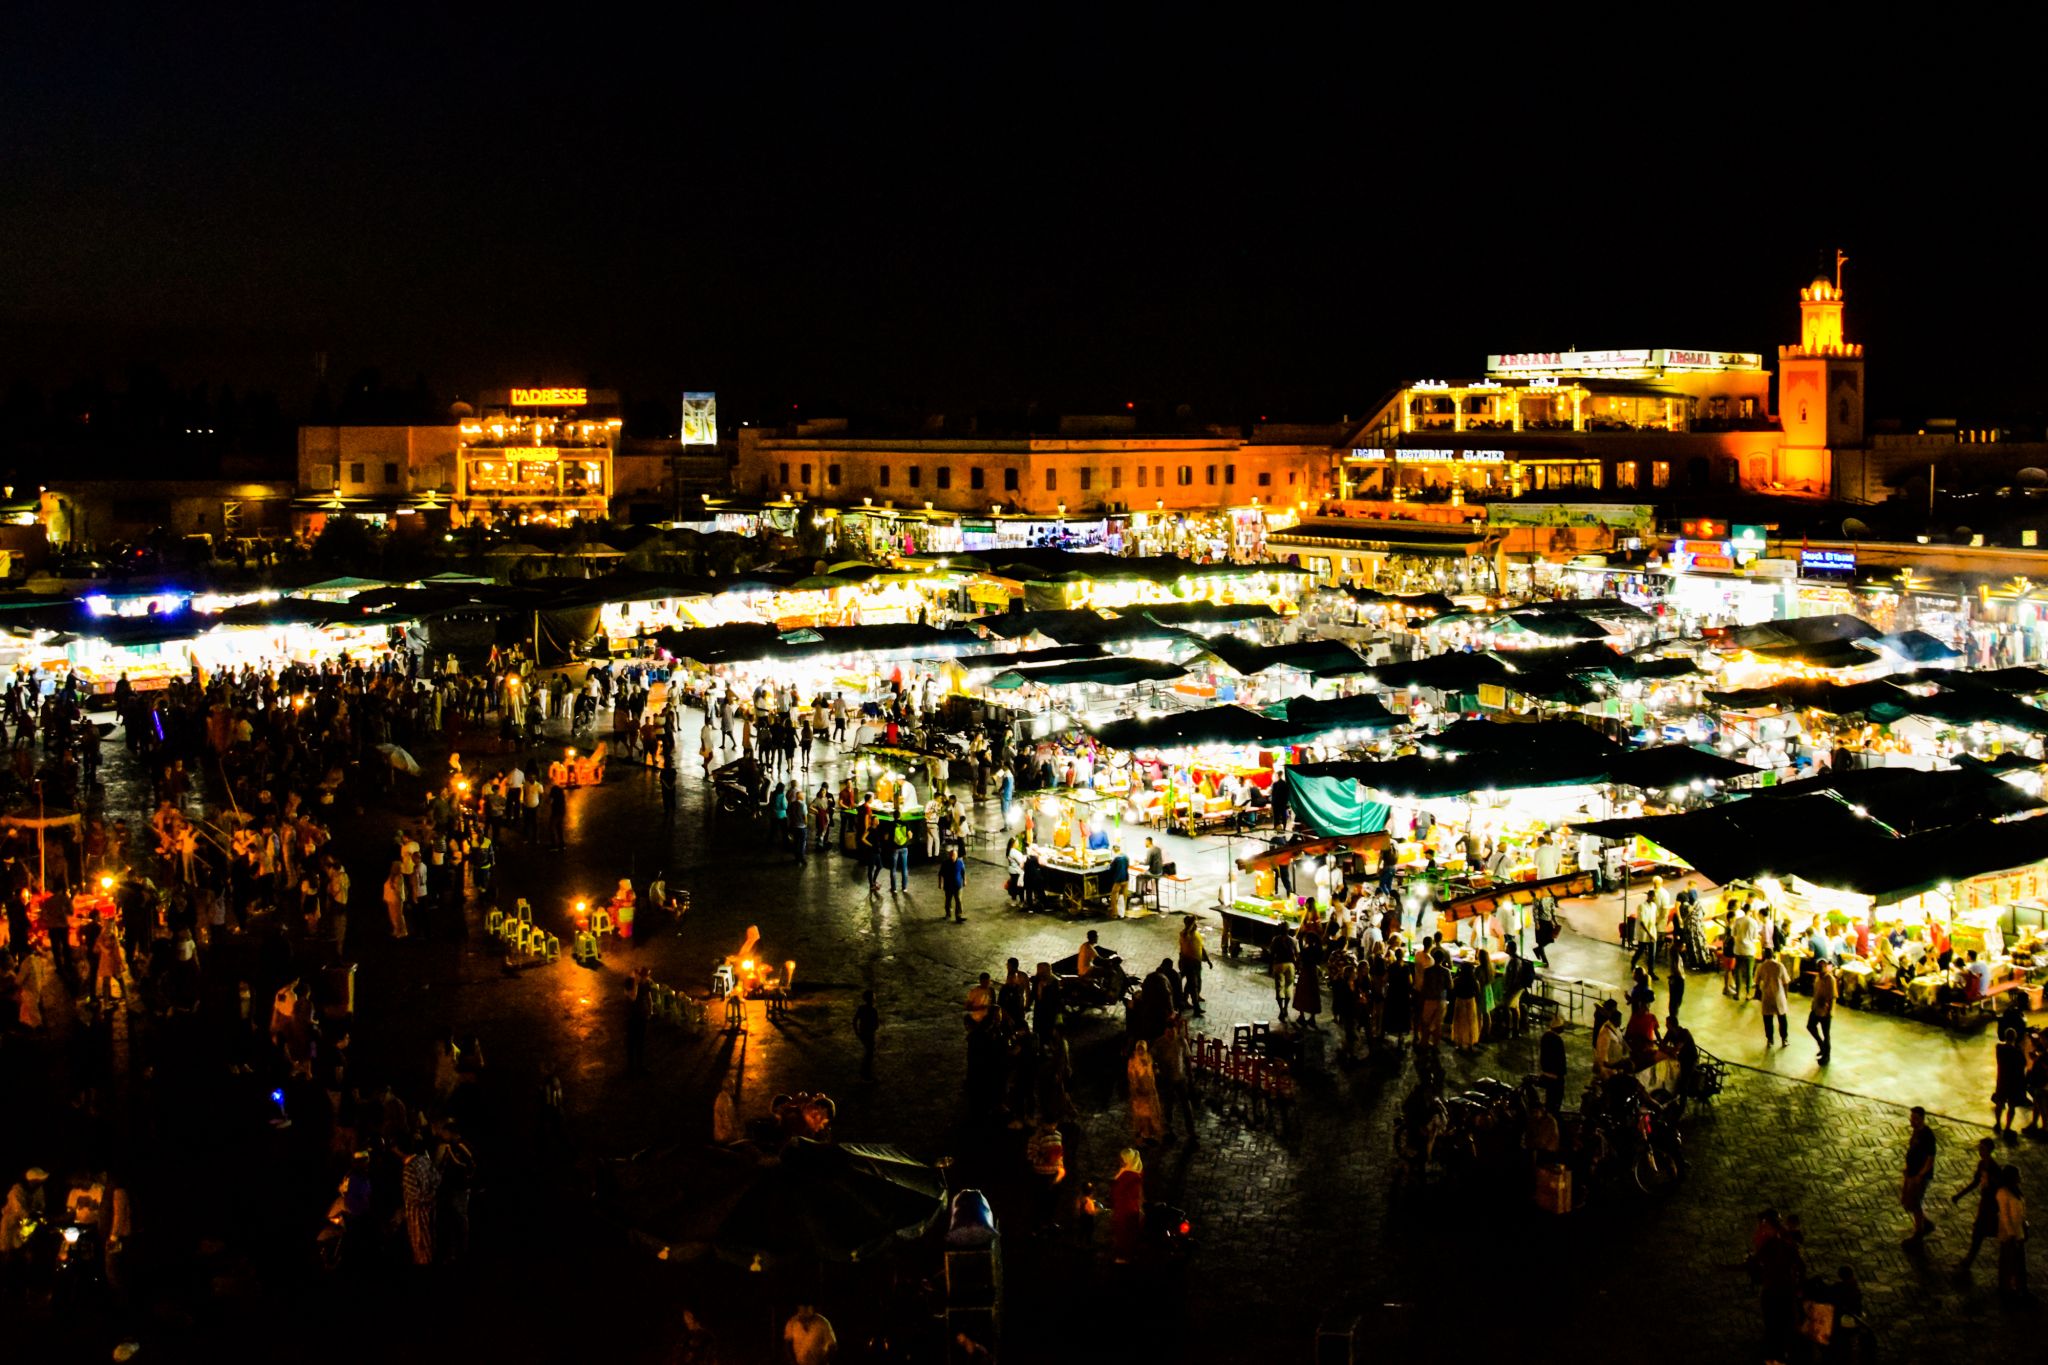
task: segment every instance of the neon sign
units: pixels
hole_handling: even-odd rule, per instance
[[[585,405],[588,401],[588,389],[580,387],[537,387],[527,388],[515,387],[510,390],[510,405],[517,407],[564,407]]]

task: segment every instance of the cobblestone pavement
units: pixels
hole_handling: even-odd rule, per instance
[[[797,863],[744,818],[712,814],[693,767],[674,821],[665,819],[652,775],[621,762],[605,787],[572,796],[569,848],[558,852],[510,842],[502,857],[501,904],[523,894],[558,931],[569,900],[661,868],[696,897],[688,916],[590,969],[568,964],[511,972],[482,938],[391,941],[374,912],[389,827],[376,811],[340,822],[359,897],[350,954],[360,960],[357,1047],[411,1094],[426,1090],[430,1030],[448,1023],[484,1039],[502,1168],[478,1202],[475,1262],[442,1281],[380,1289],[381,1316],[357,1313],[359,1291],[305,1288],[182,1323],[173,1339],[195,1358],[254,1358],[282,1330],[306,1359],[336,1359],[370,1349],[404,1360],[490,1349],[524,1359],[577,1359],[597,1345],[621,1360],[661,1360],[681,1306],[697,1307],[736,1359],[760,1359],[795,1294],[814,1296],[853,1342],[891,1297],[857,1276],[815,1286],[763,1281],[711,1263],[660,1264],[581,1209],[600,1160],[653,1148],[688,1152],[709,1138],[712,1096],[727,1086],[752,1115],[776,1092],[824,1087],[838,1099],[840,1137],[892,1143],[924,1158],[952,1157],[957,1181],[989,1189],[1006,1228],[1007,1360],[1066,1360],[1140,1348],[1163,1359],[1307,1361],[1324,1314],[1360,1313],[1374,1352],[1423,1359],[1534,1357],[1635,1337],[1664,1361],[1758,1360],[1756,1296],[1739,1266],[1757,1208],[1768,1202],[1803,1215],[1813,1271],[1849,1262],[1863,1275],[1886,1359],[1958,1359],[2036,1335],[2037,1315],[1997,1304],[1988,1254],[1966,1280],[1952,1273],[1966,1238],[1967,1208],[1946,1217],[1925,1253],[1905,1253],[1895,1187],[1906,1125],[1895,1105],[1735,1065],[1722,1098],[1687,1122],[1691,1175],[1666,1196],[1600,1197],[1570,1218],[1543,1215],[1522,1195],[1481,1198],[1435,1185],[1396,1196],[1388,1190],[1392,1115],[1413,1080],[1406,1061],[1343,1063],[1329,1033],[1305,1033],[1297,1121],[1288,1129],[1204,1104],[1197,1141],[1148,1155],[1148,1193],[1186,1208],[1197,1232],[1184,1283],[1110,1276],[1095,1248],[1035,1235],[1019,1131],[972,1126],[962,1116],[961,998],[977,972],[1066,956],[1089,925],[1008,910],[991,851],[971,871],[965,925],[941,922],[935,873],[921,867],[908,894],[869,896],[863,874],[835,851]],[[746,1032],[657,1028],[646,1075],[625,1075],[620,980],[628,963],[698,992],[751,923],[761,929],[763,955],[797,962],[797,999],[784,1021],[751,1011]],[[1105,1190],[1127,1131],[1116,1020],[1086,1017],[1075,1028],[1077,1122],[1070,1127],[1069,1170]],[[320,1197],[256,1162],[230,1187],[191,1192],[190,1216],[233,1236],[309,1232]],[[1271,990],[1257,966],[1220,957],[1208,980],[1209,1027],[1272,1017]],[[574,1162],[530,1148],[533,1090],[550,1070],[564,1078]],[[1171,954],[1175,919],[1151,916],[1093,925],[1139,969]],[[876,1077],[862,1082],[848,1019],[862,989],[876,990],[884,1020]],[[1447,1060],[1453,1079],[1533,1071],[1533,1039]],[[1943,1119],[1938,1196],[1965,1180],[1978,1127]],[[2048,1157],[2026,1141],[2007,1147],[2032,1189],[2048,1192]],[[1569,1034],[1575,1066],[1586,1063],[1586,1033]],[[1214,862],[1221,841],[1184,850]]]

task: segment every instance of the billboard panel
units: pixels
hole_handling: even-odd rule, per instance
[[[717,445],[716,397],[713,392],[685,392],[683,396],[681,428],[681,442],[686,445]]]

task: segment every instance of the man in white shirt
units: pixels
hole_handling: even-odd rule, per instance
[[[1731,950],[1735,960],[1735,995],[1736,999],[1755,998],[1755,967],[1760,938],[1760,927],[1746,905],[1738,909],[1730,926]]]

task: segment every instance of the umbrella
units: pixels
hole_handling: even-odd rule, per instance
[[[885,1147],[834,1146],[797,1139],[775,1160],[763,1164],[755,1181],[732,1207],[713,1239],[719,1253],[747,1264],[751,1260],[853,1263],[868,1259],[899,1239],[916,1238],[943,1212],[942,1182],[937,1172]]]
[[[384,743],[376,746],[377,751],[384,754],[392,767],[412,775],[418,775],[421,771],[419,763],[403,748],[393,743]]]

